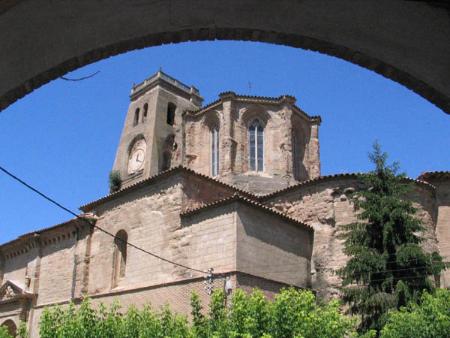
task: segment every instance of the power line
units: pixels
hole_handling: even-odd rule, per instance
[[[0,170],[10,177],[37,194],[49,202],[55,205],[59,208],[74,216],[74,217],[85,222],[90,226],[116,239],[137,250],[145,253],[158,259],[177,266],[193,271],[208,275],[208,272],[187,266],[183,264],[175,262],[146,250],[117,236],[98,226],[87,219],[79,215],[47,195],[43,193],[1,166],[0,165]],[[387,270],[383,270],[367,273],[381,273],[401,271],[415,270],[429,268],[425,266],[418,266],[414,267]],[[429,263],[442,263],[446,265],[450,263],[450,262],[438,261],[432,261]],[[273,267],[273,265],[260,265],[256,264],[251,266],[253,267],[257,266],[262,267]],[[282,270],[284,271],[277,270],[272,273],[288,272],[291,270]],[[407,261],[417,261],[417,259],[412,259]],[[283,267],[287,267],[285,263]],[[389,262],[396,262],[394,261],[386,261]],[[289,265],[296,265],[294,264],[286,264]],[[375,279],[371,281],[377,281]]]
[[[55,205],[59,208],[63,210],[72,215],[78,219],[84,221],[92,227],[97,229],[102,232],[112,237],[121,241],[127,245],[137,250],[145,253],[165,262],[193,271],[201,273],[206,275],[208,272],[194,268],[175,262],[146,250],[127,241],[117,236],[98,226],[87,219],[79,215],[47,195],[32,186],[23,180],[4,168],[5,167],[0,166],[0,170],[13,179],[34,192],[49,202]]]
[[[96,71],[96,72],[86,76],[78,78],[68,78],[64,76],[60,76],[60,79],[67,81],[71,81],[75,82],[85,80],[93,77],[99,73],[100,73],[100,71]]]

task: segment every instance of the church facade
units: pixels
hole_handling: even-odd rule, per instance
[[[39,318],[45,307],[79,300],[88,295],[94,302],[110,303],[117,299],[123,306],[151,304],[155,307],[168,303],[176,311],[188,314],[190,293],[195,290],[207,304],[210,288],[225,288],[229,295],[236,288],[247,290],[257,287],[270,297],[284,286],[311,288],[324,298],[337,295],[340,281],[333,271],[345,264],[346,258],[342,251],[342,241],[337,237],[341,226],[356,219],[348,196],[359,187],[356,174],[320,175],[319,136],[320,117],[309,115],[297,106],[293,96],[267,97],[247,96],[229,92],[220,94],[218,100],[204,106],[199,92],[194,86],[188,86],[160,71],[131,89],[130,102],[113,167],[122,180],[120,188],[106,196],[82,206],[80,217],[54,226],[27,234],[0,246],[0,324],[14,332],[20,321],[25,321],[32,337],[37,337]],[[450,258],[450,172],[430,172],[410,180],[413,188],[408,196],[418,208],[418,215],[426,226],[424,248],[429,251],[439,251],[446,261]],[[440,277],[441,286],[448,287],[450,283],[448,271]],[[213,277],[205,285],[208,270]]]

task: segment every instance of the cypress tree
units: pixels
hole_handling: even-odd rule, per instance
[[[385,321],[388,310],[397,309],[411,301],[417,301],[424,290],[431,292],[434,286],[429,276],[437,276],[444,267],[440,256],[436,253],[426,253],[420,245],[422,241],[421,234],[424,228],[420,220],[415,216],[416,210],[411,201],[405,198],[412,186],[404,174],[398,174],[398,163],[387,165],[387,154],[382,151],[378,143],[374,143],[373,151],[369,156],[375,167],[373,171],[359,176],[361,187],[353,194],[352,199],[357,215],[357,221],[343,226],[344,251],[349,257],[346,266],[338,271],[342,279],[343,300],[348,305],[349,313],[361,315],[360,331],[364,332],[370,329],[380,331]]]

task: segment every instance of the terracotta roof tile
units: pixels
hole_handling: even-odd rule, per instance
[[[321,122],[321,116],[310,116],[296,105],[295,106],[296,99],[294,96],[288,95],[281,95],[277,97],[246,95],[237,94],[231,91],[227,91],[219,94],[220,98],[204,106],[197,110],[193,111],[186,111],[186,113],[193,115],[200,114],[204,112],[214,106],[220,104],[225,97],[231,97],[235,99],[239,100],[262,103],[280,103],[286,100],[290,102],[294,107],[296,109],[307,118],[312,121],[316,121]]]
[[[54,230],[59,228],[67,226],[72,223],[75,223],[81,220],[78,218],[73,218],[71,219],[58,224],[43,228],[30,232],[24,234],[10,241],[0,244],[0,248],[9,245],[25,240],[37,235],[40,235],[45,232],[48,231]]]
[[[279,195],[296,189],[302,187],[307,186],[326,181],[333,180],[337,178],[356,178],[360,175],[364,175],[367,173],[341,173],[337,174],[322,176],[316,178],[300,182],[291,186],[275,191],[265,195],[258,196],[259,201],[263,201],[272,198]],[[406,180],[417,184],[425,186],[430,189],[435,190],[436,188],[430,183],[419,180],[417,180],[407,177]]]
[[[450,180],[450,171],[433,171],[429,172],[423,172],[423,173],[419,175],[417,179],[421,181],[426,181],[429,179],[438,179],[449,178]]]
[[[209,209],[225,205],[234,202],[240,202],[245,204],[259,209],[281,218],[285,220],[307,228],[308,229],[313,230],[312,226],[300,221],[299,220],[289,216],[288,215],[277,210],[264,205],[256,201],[235,193],[230,197],[215,201],[211,203],[203,205],[199,207],[191,209],[185,211],[180,214],[181,217],[186,217],[190,215],[197,214]]]
[[[236,187],[236,186],[226,183],[216,178],[211,177],[207,175],[199,173],[191,169],[181,165],[179,165],[145,179],[144,179],[133,184],[116,192],[107,195],[103,197],[92,202],[86,204],[80,207],[79,209],[85,212],[90,210],[96,206],[108,201],[112,200],[125,194],[131,191],[147,185],[153,182],[162,178],[176,173],[181,171],[221,185],[231,189],[241,194],[252,198],[257,199],[257,196],[249,192]]]

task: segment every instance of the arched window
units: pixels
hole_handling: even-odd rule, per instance
[[[133,123],[133,126],[136,126],[139,122],[140,109],[138,107],[135,111]]]
[[[175,117],[176,105],[170,102],[169,104],[168,102],[167,113],[167,124],[172,125],[174,124]]]
[[[143,107],[143,111],[142,122],[145,122],[147,118],[148,110],[148,103],[145,103]]]
[[[262,124],[261,124],[259,120],[256,120],[251,123],[248,131],[249,135],[249,144],[248,148],[249,154],[249,166],[251,171],[256,171],[260,172],[264,170],[264,128]]]
[[[127,246],[128,234],[123,230],[118,231],[114,240],[114,246],[113,269],[113,287],[117,286],[119,281],[125,276],[127,256]]]
[[[219,129],[215,126],[211,131],[211,175],[216,177],[219,173]]]
[[[15,323],[11,320],[9,319],[2,323],[1,326],[5,327],[10,336],[15,337],[16,337],[17,331],[17,327]]]

